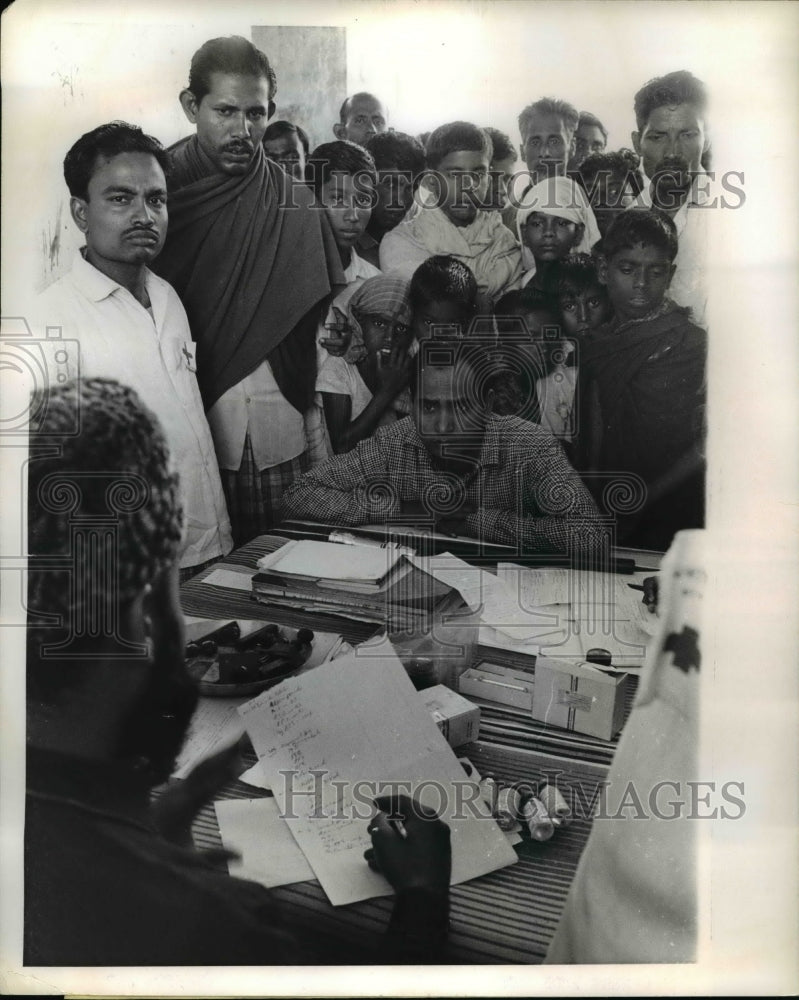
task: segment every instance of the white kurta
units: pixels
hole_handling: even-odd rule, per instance
[[[232,535],[213,445],[196,378],[195,349],[184,308],[172,286],[147,269],[144,282],[151,302],[151,311],[142,306],[128,290],[77,255],[71,271],[46,289],[37,300],[37,320],[45,326],[62,328],[62,338],[79,342],[79,369],[70,358],[70,375],[109,377],[132,387],[161,422],[169,444],[172,462],[179,474],[185,516],[184,545],[180,560],[181,568],[193,567],[232,550]]]

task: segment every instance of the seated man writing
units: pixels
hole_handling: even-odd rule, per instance
[[[424,340],[411,370],[412,416],[383,427],[349,453],[333,457],[298,480],[284,494],[284,516],[353,526],[390,520],[438,526],[440,530],[477,537],[489,542],[516,546],[520,552],[563,553],[596,551],[603,537],[593,501],[564,456],[559,444],[543,429],[514,416],[492,416],[493,391],[484,387],[485,345],[461,341]]]
[[[151,791],[171,775],[199,697],[184,660],[185,636],[179,595],[177,559],[182,519],[179,486],[160,424],[133,390],[107,379],[75,380],[34,395],[30,411],[41,419],[30,435],[27,702],[27,785],[25,823],[24,964],[33,966],[266,965],[364,961],[339,945],[325,954],[306,934],[296,936],[272,894],[260,885],[222,873],[191,846],[190,822],[236,772],[236,744],[201,762],[184,780],[170,785],[152,806]],[[451,855],[448,826],[413,801],[399,796],[378,801],[368,828],[373,842],[363,862],[380,870],[398,891],[385,948],[366,960],[438,962],[446,935]],[[406,837],[397,836],[386,820],[390,812],[403,816]]]

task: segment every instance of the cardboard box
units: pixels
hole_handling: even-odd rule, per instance
[[[534,674],[511,667],[490,662],[485,660],[466,670],[459,678],[459,692],[484,700],[512,706],[531,711],[533,700]]]
[[[479,732],[480,709],[456,692],[444,685],[436,685],[418,692],[449,744],[454,747],[477,740]]]
[[[547,724],[609,740],[621,730],[624,722],[624,707],[629,675],[608,673],[589,663],[539,657],[536,663],[532,713],[532,717]]]

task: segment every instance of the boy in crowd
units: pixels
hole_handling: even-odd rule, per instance
[[[359,256],[379,268],[379,246],[384,236],[401,222],[410,208],[424,169],[425,162],[424,149],[417,139],[404,133],[392,131],[377,134],[366,141],[365,147],[373,158],[377,172],[374,203],[371,216],[365,232],[356,245]]]
[[[181,494],[186,511],[186,534],[179,564],[185,577],[230,551],[234,543],[212,439],[197,381],[196,349],[184,307],[172,286],[148,269],[164,245],[168,226],[167,197],[168,155],[160,143],[137,127],[120,121],[97,127],[80,138],[65,155],[64,170],[73,221],[87,241],[69,273],[45,290],[36,306],[44,325],[61,327],[64,337],[78,339],[81,373],[92,376],[117,377],[136,388],[161,419],[180,475]]]
[[[478,289],[476,280],[470,269],[455,257],[443,255],[436,255],[429,258],[416,269],[411,280],[409,293],[413,332],[417,342],[433,337],[466,337],[478,309]]]
[[[517,286],[521,273],[521,257],[517,241],[504,225],[498,213],[482,210],[479,206],[485,203],[493,152],[490,137],[474,124],[459,121],[443,125],[432,132],[426,146],[425,200],[416,214],[402,222],[385,237],[380,248],[381,268],[385,271],[398,270],[410,277],[417,267],[429,257],[438,254],[452,255],[470,267],[476,279],[483,306],[488,306],[505,292]]]
[[[314,150],[306,165],[306,179],[326,213],[333,231],[343,267],[346,285],[336,296],[317,332],[317,365],[321,366],[328,355],[343,356],[349,348],[349,329],[346,319],[346,306],[350,297],[364,281],[381,273],[379,269],[359,256],[354,247],[364,234],[371,215],[376,174],[373,158],[364,148],[348,140],[340,140],[320,145]],[[314,442],[321,444],[316,431],[319,414],[318,399],[311,418]],[[315,447],[311,459],[312,463],[320,459],[325,451]]]
[[[606,149],[608,136],[607,130],[599,119],[593,113],[582,111],[579,116],[578,123],[574,138],[574,149],[568,163],[568,172],[570,176],[574,176],[585,159],[589,156],[601,153]]]
[[[593,210],[601,234],[605,233],[615,217],[635,203],[643,188],[643,183],[639,170],[640,158],[631,150],[624,148],[614,152],[593,154],[586,158],[575,175],[575,179],[585,191]]]
[[[659,209],[630,209],[618,216],[603,239],[598,274],[608,291],[614,317],[585,343],[581,352],[579,432],[576,456],[579,468],[590,474],[589,482],[596,495],[611,496],[607,481],[615,476],[643,489],[638,508],[618,520],[619,542],[664,551],[677,530],[702,526],[704,513],[704,462],[702,453],[705,394],[706,333],[690,319],[690,310],[676,305],[668,295],[678,248],[676,229],[670,217]]]
[[[551,177],[537,184],[526,193],[518,210],[517,223],[525,271],[521,285],[529,284],[548,295],[557,296],[561,264],[574,252],[589,252],[600,236],[592,210],[584,193],[574,181],[565,177]]]
[[[345,139],[317,146],[306,164],[306,180],[325,209],[338,247],[347,284],[359,279],[365,279],[379,273],[379,269],[361,259],[354,248],[365,231],[370,218],[376,174],[374,161],[369,153],[360,146]]]
[[[338,140],[347,140],[363,146],[375,134],[386,132],[388,128],[388,111],[376,96],[367,92],[360,92],[345,99],[341,107],[339,122],[333,125],[333,133]]]
[[[595,259],[590,254],[573,254],[561,264],[558,294],[560,310],[560,321],[565,335],[577,342],[593,335],[611,316],[611,308],[606,286],[600,281]]]
[[[509,137],[500,130],[490,127],[484,127],[483,131],[487,133],[492,142],[492,157],[490,165],[490,177],[488,191],[484,207],[489,211],[498,211],[502,212],[508,207],[508,192],[513,181],[515,165],[518,159],[516,151]]]
[[[267,157],[284,168],[288,175],[298,180],[304,180],[306,162],[309,155],[309,137],[302,128],[287,121],[281,120],[270,124],[264,133],[262,143]]]

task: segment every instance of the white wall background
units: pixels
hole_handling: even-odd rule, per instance
[[[253,24],[312,24],[346,27],[348,92],[371,89],[387,102],[394,127],[417,134],[458,118],[501,128],[518,141],[516,118],[523,105],[543,95],[557,95],[598,114],[609,128],[612,148],[630,143],[633,92],[647,79],[673,69],[688,68],[707,81],[722,104],[713,122],[723,147],[729,125],[739,131],[743,123],[734,109],[747,105],[756,79],[760,101],[778,100],[790,50],[776,53],[774,22],[764,14],[770,5],[600,2],[550,2],[451,0],[263,3],[151,2],[112,4],[19,0],[3,20],[3,195],[5,232],[14,234],[14,252],[4,255],[5,289],[15,294],[31,284],[38,289],[62,273],[80,243],[68,216],[61,166],[63,155],[81,133],[115,117],[137,123],[168,145],[189,130],[176,97],[186,82],[191,55],[204,40],[220,33],[250,35]]]
[[[712,911],[706,907],[700,964],[689,968],[577,970],[503,972],[502,988],[526,996],[547,984],[552,994],[588,991],[590,995],[637,994],[794,993],[796,933],[796,709],[797,509],[797,216],[799,7],[790,3],[698,2],[503,2],[372,0],[357,2],[116,2],[18,0],[3,16],[2,51],[3,96],[2,245],[3,315],[21,315],[29,290],[64,271],[80,242],[68,216],[60,161],[79,134],[116,116],[131,120],[170,144],[188,131],[177,102],[193,51],[209,36],[249,32],[253,24],[346,25],[349,92],[367,87],[388,101],[394,126],[415,133],[459,117],[515,132],[515,116],[526,103],[545,94],[561,96],[605,120],[613,147],[630,142],[633,93],[647,78],[687,67],[711,85],[715,168],[745,173],[746,202],[739,211],[713,213],[710,346],[710,496],[716,566],[709,634],[714,656],[704,669],[704,776],[746,781],[751,808],[743,822],[713,827],[713,854],[702,854],[703,876],[712,876]],[[79,971],[56,979],[67,992],[128,992],[134,981],[130,971],[88,978]],[[496,974],[458,979],[446,969],[416,981],[424,990],[496,992]],[[185,970],[148,980],[136,969],[136,982],[170,995],[210,989],[211,978]],[[226,978],[223,993],[262,992],[263,973]],[[335,980],[305,972],[301,989],[328,991]],[[374,991],[374,974],[365,973],[360,988]]]

